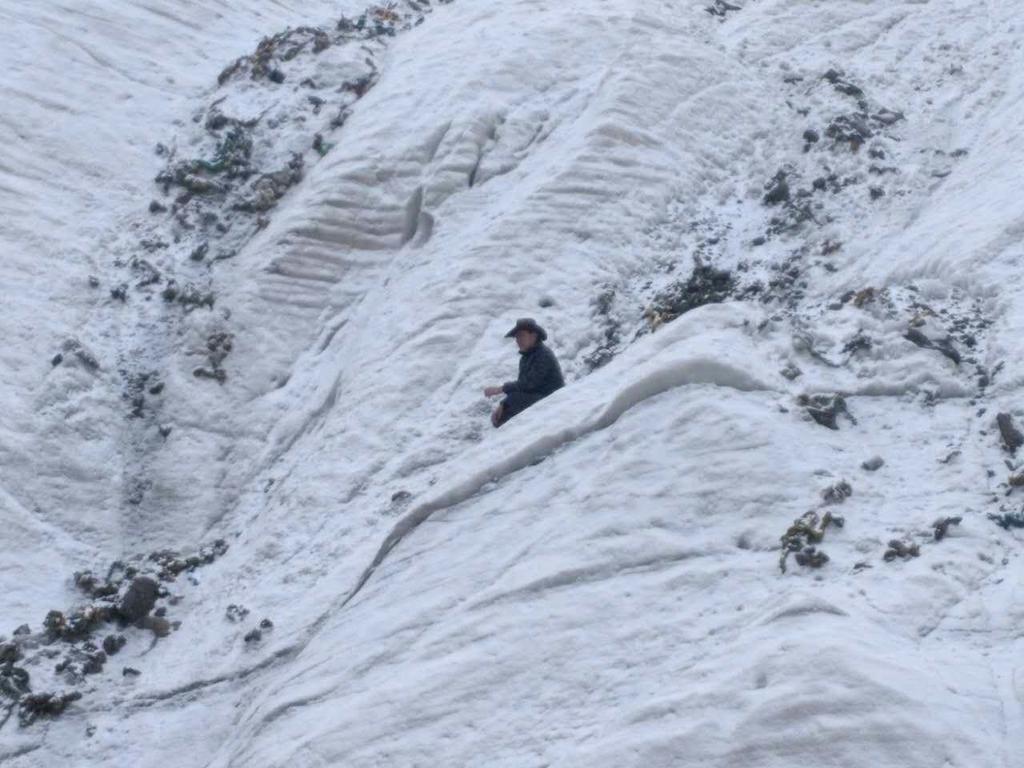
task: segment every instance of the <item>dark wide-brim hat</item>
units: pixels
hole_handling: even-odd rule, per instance
[[[523,330],[535,333],[540,341],[546,340],[547,334],[545,330],[540,326],[536,322],[533,318],[521,318],[516,321],[515,326],[504,335],[507,339],[515,336],[517,332]]]

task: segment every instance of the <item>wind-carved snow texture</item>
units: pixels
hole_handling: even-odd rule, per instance
[[[83,607],[69,575],[131,554],[226,539],[225,554],[164,586],[175,628],[165,638],[128,624],[117,661],[63,692],[82,692],[56,717],[0,725],[0,761],[13,765],[162,765],[171,752],[182,766],[447,765],[1016,766],[1023,733],[1020,456],[1011,431],[1024,424],[1020,332],[1022,50],[1016,30],[1021,4],[730,2],[403,3],[143,4],[26,7],[0,1],[0,12],[23,45],[8,50],[0,182],[5,380],[0,385],[0,513],[11,542],[0,554],[0,642],[25,645],[0,670],[10,684],[59,685],[43,658],[55,646],[26,647],[49,610]],[[494,433],[480,388],[509,378],[516,356],[502,333],[524,314],[547,326],[570,385]],[[802,519],[800,546],[780,573],[780,544]]]

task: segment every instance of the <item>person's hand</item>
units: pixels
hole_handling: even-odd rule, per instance
[[[488,397],[498,396],[504,393],[503,387],[498,386],[489,386],[484,389],[484,395]]]

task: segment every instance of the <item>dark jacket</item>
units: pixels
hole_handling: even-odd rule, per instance
[[[539,341],[533,348],[520,354],[518,379],[504,384],[502,388],[507,395],[524,395],[523,400],[530,401],[529,404],[549,395],[564,385],[564,380],[559,364],[552,351]]]

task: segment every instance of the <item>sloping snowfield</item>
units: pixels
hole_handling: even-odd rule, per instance
[[[8,37],[0,128],[0,365],[0,652],[0,716],[0,762],[5,766],[712,766],[716,768],[1015,768],[1024,748],[1024,544],[1021,466],[1005,424],[1024,425],[1024,173],[1024,2],[473,0],[364,7],[361,2],[0,2]],[[55,640],[43,617],[89,603],[72,574],[167,548],[189,552],[222,537],[228,552],[165,580],[167,629],[101,626],[92,639],[122,633],[127,644],[88,675],[79,666],[88,638]],[[495,433],[482,387],[511,378],[517,359],[503,332],[521,315],[547,326],[570,385]],[[25,718],[13,666],[28,672],[32,692],[80,692],[60,716]],[[817,527],[790,527],[810,512]]]

